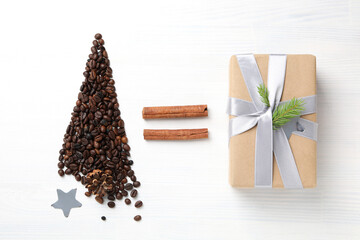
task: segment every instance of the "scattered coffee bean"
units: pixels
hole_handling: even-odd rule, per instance
[[[129,205],[131,204],[131,200],[128,198],[126,198],[125,201],[126,204]]]
[[[140,182],[138,182],[134,172],[131,168],[133,161],[129,159],[131,147],[128,144],[128,140],[119,108],[113,75],[102,35],[98,33],[92,43],[91,52],[87,61],[83,75],[85,79],[82,83],[70,121],[65,133],[62,148],[59,152],[58,164],[57,164],[59,176],[72,175],[87,188],[86,196],[94,195],[96,201],[102,204],[107,197],[110,201],[107,206],[115,207],[114,199],[119,200],[129,195],[128,191],[131,191],[131,197],[137,197],[137,190],[132,188],[140,186]],[[130,199],[125,199],[126,204],[131,204]],[[131,178],[132,183],[129,183]]]
[[[138,201],[135,203],[135,207],[138,208],[142,207],[143,204],[142,201],[138,200],[140,201]]]
[[[139,215],[136,215],[134,218],[135,221],[139,221],[143,218]]]
[[[115,202],[111,201],[109,202],[108,203],[108,207],[110,208],[114,208],[115,206]]]
[[[104,221],[107,219],[105,218],[107,217],[103,216],[100,218]]]
[[[137,191],[136,189],[133,189],[130,194],[131,197],[134,198],[136,197],[138,192]]]
[[[137,188],[140,187],[141,183],[139,181],[135,181],[133,184],[133,186]]]

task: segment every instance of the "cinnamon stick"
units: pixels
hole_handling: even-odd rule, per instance
[[[208,138],[208,131],[207,127],[202,129],[177,129],[173,130],[165,129],[144,129],[144,139],[147,140],[186,140],[197,139]]]
[[[186,106],[171,106],[149,107],[144,107],[143,110],[142,114],[144,119],[170,118],[180,118],[199,117],[203,117],[208,116],[208,114],[207,105],[190,105]]]

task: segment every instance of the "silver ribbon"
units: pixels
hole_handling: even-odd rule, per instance
[[[303,188],[302,184],[292,152],[288,140],[292,133],[294,134],[317,141],[317,123],[298,117],[289,122],[279,129],[274,131],[272,128],[272,113],[277,106],[285,103],[280,101],[282,95],[286,68],[286,55],[275,55],[273,54],[269,56],[268,76],[268,83],[270,108],[266,106],[262,102],[259,94],[257,88],[263,81],[254,56],[251,54],[237,55],[238,62],[246,85],[251,98],[252,102],[229,97],[228,104],[227,113],[236,117],[229,120],[229,136],[231,137],[242,133],[252,128],[257,125],[255,152],[255,187],[272,187],[273,169],[273,152],[275,156],[283,183],[285,188]],[[304,110],[301,115],[311,114],[316,112],[316,95],[302,98],[305,101]]]

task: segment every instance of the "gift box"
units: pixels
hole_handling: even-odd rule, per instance
[[[256,111],[250,104],[254,104],[254,90],[252,96],[250,87],[253,76],[250,74],[256,75],[256,66],[260,74],[257,78],[261,78],[271,92],[271,87],[268,86],[268,77],[272,76],[277,74],[281,76],[283,70],[284,80],[281,93],[281,102],[287,101],[293,98],[312,98],[310,108],[316,107],[316,58],[312,55],[282,55],[283,58],[277,58],[278,54],[273,56],[264,54],[236,55],[231,57],[230,64],[230,68],[229,101],[242,101],[245,105],[238,105],[239,109],[229,110],[230,126],[230,136],[236,127],[242,128],[244,124],[234,127],[235,123],[230,121],[240,116],[240,118],[247,114],[253,116],[252,111]],[[271,177],[271,181],[262,185],[275,188],[294,187],[290,182],[297,180],[287,180],[297,174],[301,183],[294,188],[314,188],[316,185],[316,163],[317,141],[316,137],[317,131],[315,108],[310,111],[306,111],[296,120],[292,121],[293,126],[297,126],[295,130],[291,130],[287,140],[293,157],[284,157],[281,152],[287,147],[287,143],[273,137],[282,135],[287,127],[286,125],[280,130],[272,131],[271,143],[265,144],[268,149],[267,152],[271,154],[272,162],[267,168],[267,178]],[[258,124],[238,134],[234,132],[229,141],[229,181],[232,187],[247,188],[252,188],[255,186],[261,186],[263,172],[260,172],[263,166],[260,160],[255,160],[256,156],[260,159],[262,154],[261,150],[263,147],[258,130],[259,125]],[[281,159],[282,169],[279,170],[277,155]],[[253,73],[249,69],[249,62],[253,61]],[[268,64],[271,58],[271,68]],[[244,76],[246,77],[249,84],[246,83]],[[285,179],[289,184],[284,184]],[[247,105],[249,109],[244,109]],[[257,180],[261,184],[256,184]]]

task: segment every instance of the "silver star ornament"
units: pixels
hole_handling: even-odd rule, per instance
[[[59,189],[57,189],[58,201],[51,205],[53,207],[57,209],[62,209],[63,213],[65,217],[68,217],[71,209],[74,208],[81,207],[82,205],[80,202],[75,199],[75,197],[77,189],[73,189],[70,191],[66,193]]]

